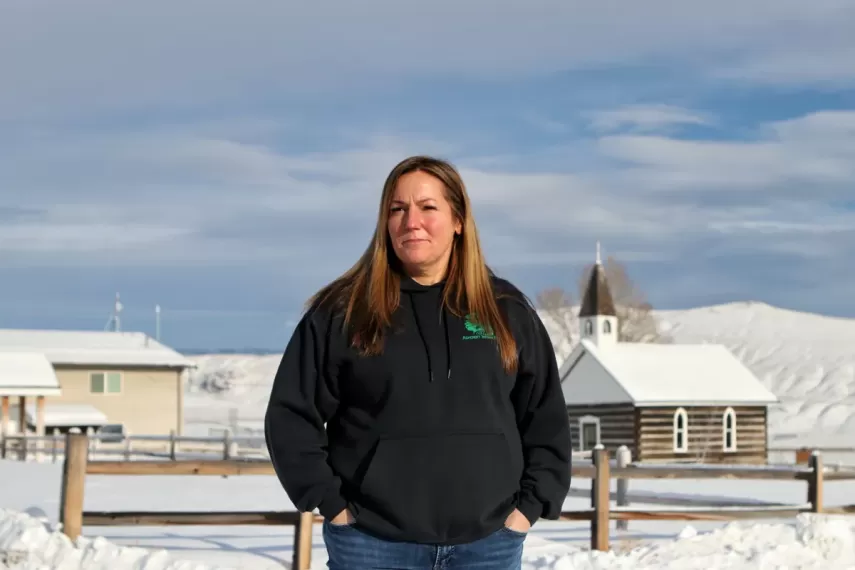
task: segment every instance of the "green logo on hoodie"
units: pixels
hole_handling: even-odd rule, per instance
[[[488,330],[484,325],[480,324],[477,320],[477,314],[471,313],[466,315],[464,325],[467,330],[473,334],[462,336],[463,340],[488,339],[495,339],[492,329]]]

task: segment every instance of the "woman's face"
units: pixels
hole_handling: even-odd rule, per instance
[[[388,224],[388,230],[394,251],[411,277],[422,276],[434,281],[441,280],[445,274],[455,234],[461,231],[460,221],[455,219],[442,182],[432,175],[419,171],[404,174],[399,180],[391,200]]]

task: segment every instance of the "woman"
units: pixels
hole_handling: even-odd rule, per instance
[[[568,420],[551,341],[532,307],[516,288],[493,275],[485,264],[464,182],[451,164],[429,157],[412,157],[395,166],[385,182],[373,242],[355,266],[315,295],[286,348],[273,384],[265,425],[268,449],[278,477],[294,505],[302,512],[317,509],[324,518],[323,533],[331,568],[446,568],[519,569],[523,543],[529,529],[539,518],[558,519],[569,486],[571,445]]]

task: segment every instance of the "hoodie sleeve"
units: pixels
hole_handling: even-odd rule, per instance
[[[516,337],[520,343],[518,377],[513,393],[518,425],[524,452],[525,465],[521,481],[521,492],[517,507],[533,525],[539,518],[556,520],[560,515],[570,484],[572,445],[568,418],[552,342],[541,320],[533,309],[526,307],[525,313],[517,320],[521,333]]]
[[[286,493],[300,512],[310,512],[317,508],[322,516],[328,519],[335,517],[347,506],[341,492],[341,480],[332,470],[327,460],[327,439],[325,424],[337,409],[339,403],[334,359],[330,357],[328,325],[320,324],[314,313],[309,312],[301,320],[287,345],[275,376],[265,418],[265,439],[274,469]]]

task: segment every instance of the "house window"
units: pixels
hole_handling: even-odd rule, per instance
[[[675,412],[673,420],[673,448],[675,453],[684,453],[688,451],[688,433],[687,426],[688,420],[686,411],[682,408],[678,408]]]
[[[592,450],[596,445],[600,444],[600,420],[595,416],[586,415],[579,419],[580,449],[582,451]]]
[[[611,322],[607,320],[605,320],[603,324],[603,334],[607,334],[611,333]]]
[[[593,322],[590,320],[586,320],[585,325],[585,332],[586,336],[591,336],[593,333]]]
[[[734,410],[731,408],[727,408],[723,415],[723,450],[726,452],[733,452],[737,450],[736,433],[736,416]]]
[[[90,393],[121,393],[122,389],[122,375],[118,372],[92,372],[90,375]]]

